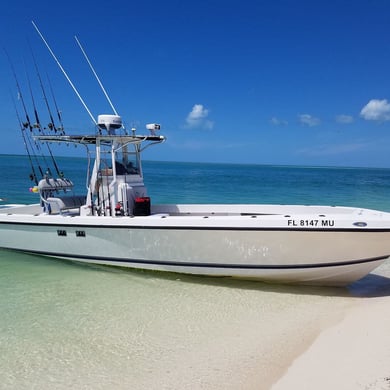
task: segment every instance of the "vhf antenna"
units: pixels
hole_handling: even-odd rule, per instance
[[[41,38],[47,48],[59,67],[62,72],[66,78],[72,88],[83,105],[89,115],[96,126],[97,126],[97,122],[79,93],[66,72],[59,61],[42,34],[34,22],[33,20],[32,23],[35,29]]]
[[[94,68],[80,42],[77,37],[76,35],[75,37],[74,37],[87,62],[91,69],[103,92],[112,109],[114,113],[114,114],[118,116],[118,114],[114,106],[105,89]]]

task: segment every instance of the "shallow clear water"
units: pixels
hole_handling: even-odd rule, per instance
[[[317,288],[280,286],[221,278],[196,277],[153,272],[135,271],[66,262],[1,250],[0,255],[0,389],[192,389],[196,388],[211,389],[265,388],[273,373],[278,373],[296,352],[315,337],[323,323],[331,322],[362,297],[386,296],[390,294],[390,264],[389,260],[373,274],[347,288]],[[390,211],[390,170],[251,166],[212,164],[189,164],[146,162],[144,168],[152,202],[288,203],[357,205]],[[33,202],[36,196],[29,192],[27,159],[19,156],[0,156],[2,183],[8,183],[2,188],[1,197],[8,202]],[[75,173],[77,188],[84,189],[83,159],[59,159],[65,173]]]

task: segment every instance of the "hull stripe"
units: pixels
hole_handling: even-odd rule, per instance
[[[174,266],[178,267],[228,269],[281,269],[307,269],[346,266],[374,262],[386,259],[389,255],[372,258],[337,262],[330,262],[314,264],[273,265],[246,264],[206,263],[185,262],[171,261],[166,261],[116,258],[112,257],[90,257],[78,255],[64,254],[52,252],[38,251],[11,249],[13,248],[4,248],[36,255],[40,255],[76,261],[92,262],[97,264],[110,262],[114,263],[133,264],[153,266]]]

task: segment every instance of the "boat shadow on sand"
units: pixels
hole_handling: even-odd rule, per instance
[[[374,274],[370,274],[347,287],[350,296],[357,297],[366,298],[370,298],[383,297],[390,296],[390,278],[385,276]]]
[[[390,296],[390,278],[379,275],[371,274],[354,283],[344,287],[319,286],[284,284],[275,284],[258,281],[243,280],[225,277],[208,277],[171,274],[175,275],[176,279],[186,283],[193,283],[220,286],[238,289],[253,290],[264,292],[287,294],[308,295],[327,296],[351,298],[374,298]],[[165,277],[170,278],[167,276],[160,275],[157,277]],[[157,273],[153,271],[153,276]]]

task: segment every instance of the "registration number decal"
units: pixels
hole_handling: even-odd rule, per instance
[[[288,226],[297,227],[334,227],[335,223],[335,221],[330,219],[320,219],[322,220],[314,219],[300,219],[298,220],[294,219],[290,219],[286,221]]]

